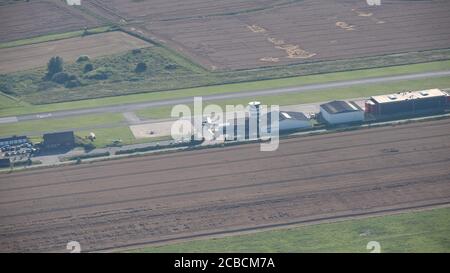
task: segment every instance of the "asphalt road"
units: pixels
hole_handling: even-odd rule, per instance
[[[239,92],[222,94],[208,95],[202,97],[204,102],[209,101],[240,98],[258,97],[262,96],[304,92],[327,89],[347,87],[368,84],[393,82],[397,81],[421,79],[435,77],[450,76],[450,71],[441,71],[392,76],[367,78],[355,80],[340,81],[317,84],[311,84],[298,87],[281,88]],[[189,104],[193,103],[193,97],[187,97],[175,99],[163,100],[124,104],[99,107],[70,110],[66,110],[44,113],[24,115],[0,118],[0,124],[51,118],[57,118],[72,117],[80,115],[119,112],[131,112],[142,109],[148,108],[181,104]]]

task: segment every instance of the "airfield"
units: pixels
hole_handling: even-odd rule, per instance
[[[282,140],[277,152],[260,152],[258,144],[165,154],[5,174],[0,175],[1,208],[0,213],[1,251],[15,251],[64,252],[66,244],[71,240],[79,241],[84,251],[109,251],[119,247],[131,247],[226,234],[274,226],[338,219],[345,217],[395,212],[406,209],[444,205],[450,203],[449,140],[450,120],[440,120],[289,139]]]
[[[145,0],[83,0],[81,6],[70,6],[59,0],[5,1],[0,2],[0,137],[27,135],[34,142],[40,142],[42,134],[55,131],[73,131],[80,139],[94,131],[98,138],[93,144],[99,149],[109,149],[116,142],[125,145],[157,145],[169,134],[169,109],[176,104],[191,104],[193,97],[202,96],[205,102],[219,104],[246,104],[251,100],[288,107],[299,105],[314,106],[299,111],[317,113],[320,104],[333,100],[358,99],[363,103],[370,96],[436,88],[448,90],[450,82],[450,1],[382,0],[381,6],[368,6],[365,0]],[[203,146],[176,152],[164,150],[156,153],[80,160],[79,164],[58,161],[62,165],[48,167],[54,160],[11,171],[7,167],[0,170],[0,252],[67,252],[67,242],[78,241],[83,252],[110,252],[227,236],[258,231],[391,214],[450,206],[450,119],[441,117],[373,128],[368,122],[356,130],[332,127],[327,133],[285,137],[276,152],[260,152],[260,144],[243,144],[212,148]],[[70,88],[45,78],[47,63],[53,55],[64,58],[63,72],[80,82],[78,86]],[[145,71],[137,72],[136,67],[141,62],[147,66]],[[91,77],[103,71],[106,77]],[[84,70],[88,63],[95,70]],[[76,62],[82,56],[88,60]]]

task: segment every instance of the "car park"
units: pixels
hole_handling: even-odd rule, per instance
[[[8,145],[3,146],[1,147],[1,151],[4,152],[8,150],[10,146]]]

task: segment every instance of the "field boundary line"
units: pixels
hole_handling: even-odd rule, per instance
[[[228,237],[239,235],[250,234],[267,231],[281,229],[285,229],[320,224],[341,222],[356,219],[360,219],[408,213],[409,212],[428,210],[439,208],[445,208],[450,206],[450,200],[422,205],[418,205],[410,207],[384,209],[368,212],[351,213],[339,216],[332,217],[332,216],[315,219],[294,221],[285,223],[262,225],[258,227],[252,227],[229,230],[208,232],[175,238],[171,238],[156,240],[140,243],[130,244],[119,247],[106,248],[90,251],[93,252],[114,252],[130,250],[137,250],[151,246],[159,246],[180,243],[189,241]]]

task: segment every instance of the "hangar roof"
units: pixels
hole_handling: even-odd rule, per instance
[[[403,101],[411,99],[429,98],[433,97],[448,96],[448,94],[444,92],[439,89],[428,89],[430,90],[415,91],[401,92],[393,94],[386,95],[372,96],[371,99],[376,102],[379,103],[386,103]]]
[[[321,104],[320,107],[327,112],[331,114],[335,114],[342,113],[358,111],[362,111],[362,109],[355,103],[354,102],[340,101],[335,100],[324,104]]]
[[[74,137],[74,132],[72,131],[64,131],[66,132],[47,133],[43,135],[44,143],[49,144],[59,144],[67,142],[74,142],[75,138]]]
[[[283,111],[279,111],[278,114],[279,120],[280,122],[284,120],[294,120],[309,121],[309,119],[301,112]],[[277,113],[275,112],[271,112],[267,113],[267,122],[270,123],[271,121],[272,113]]]

